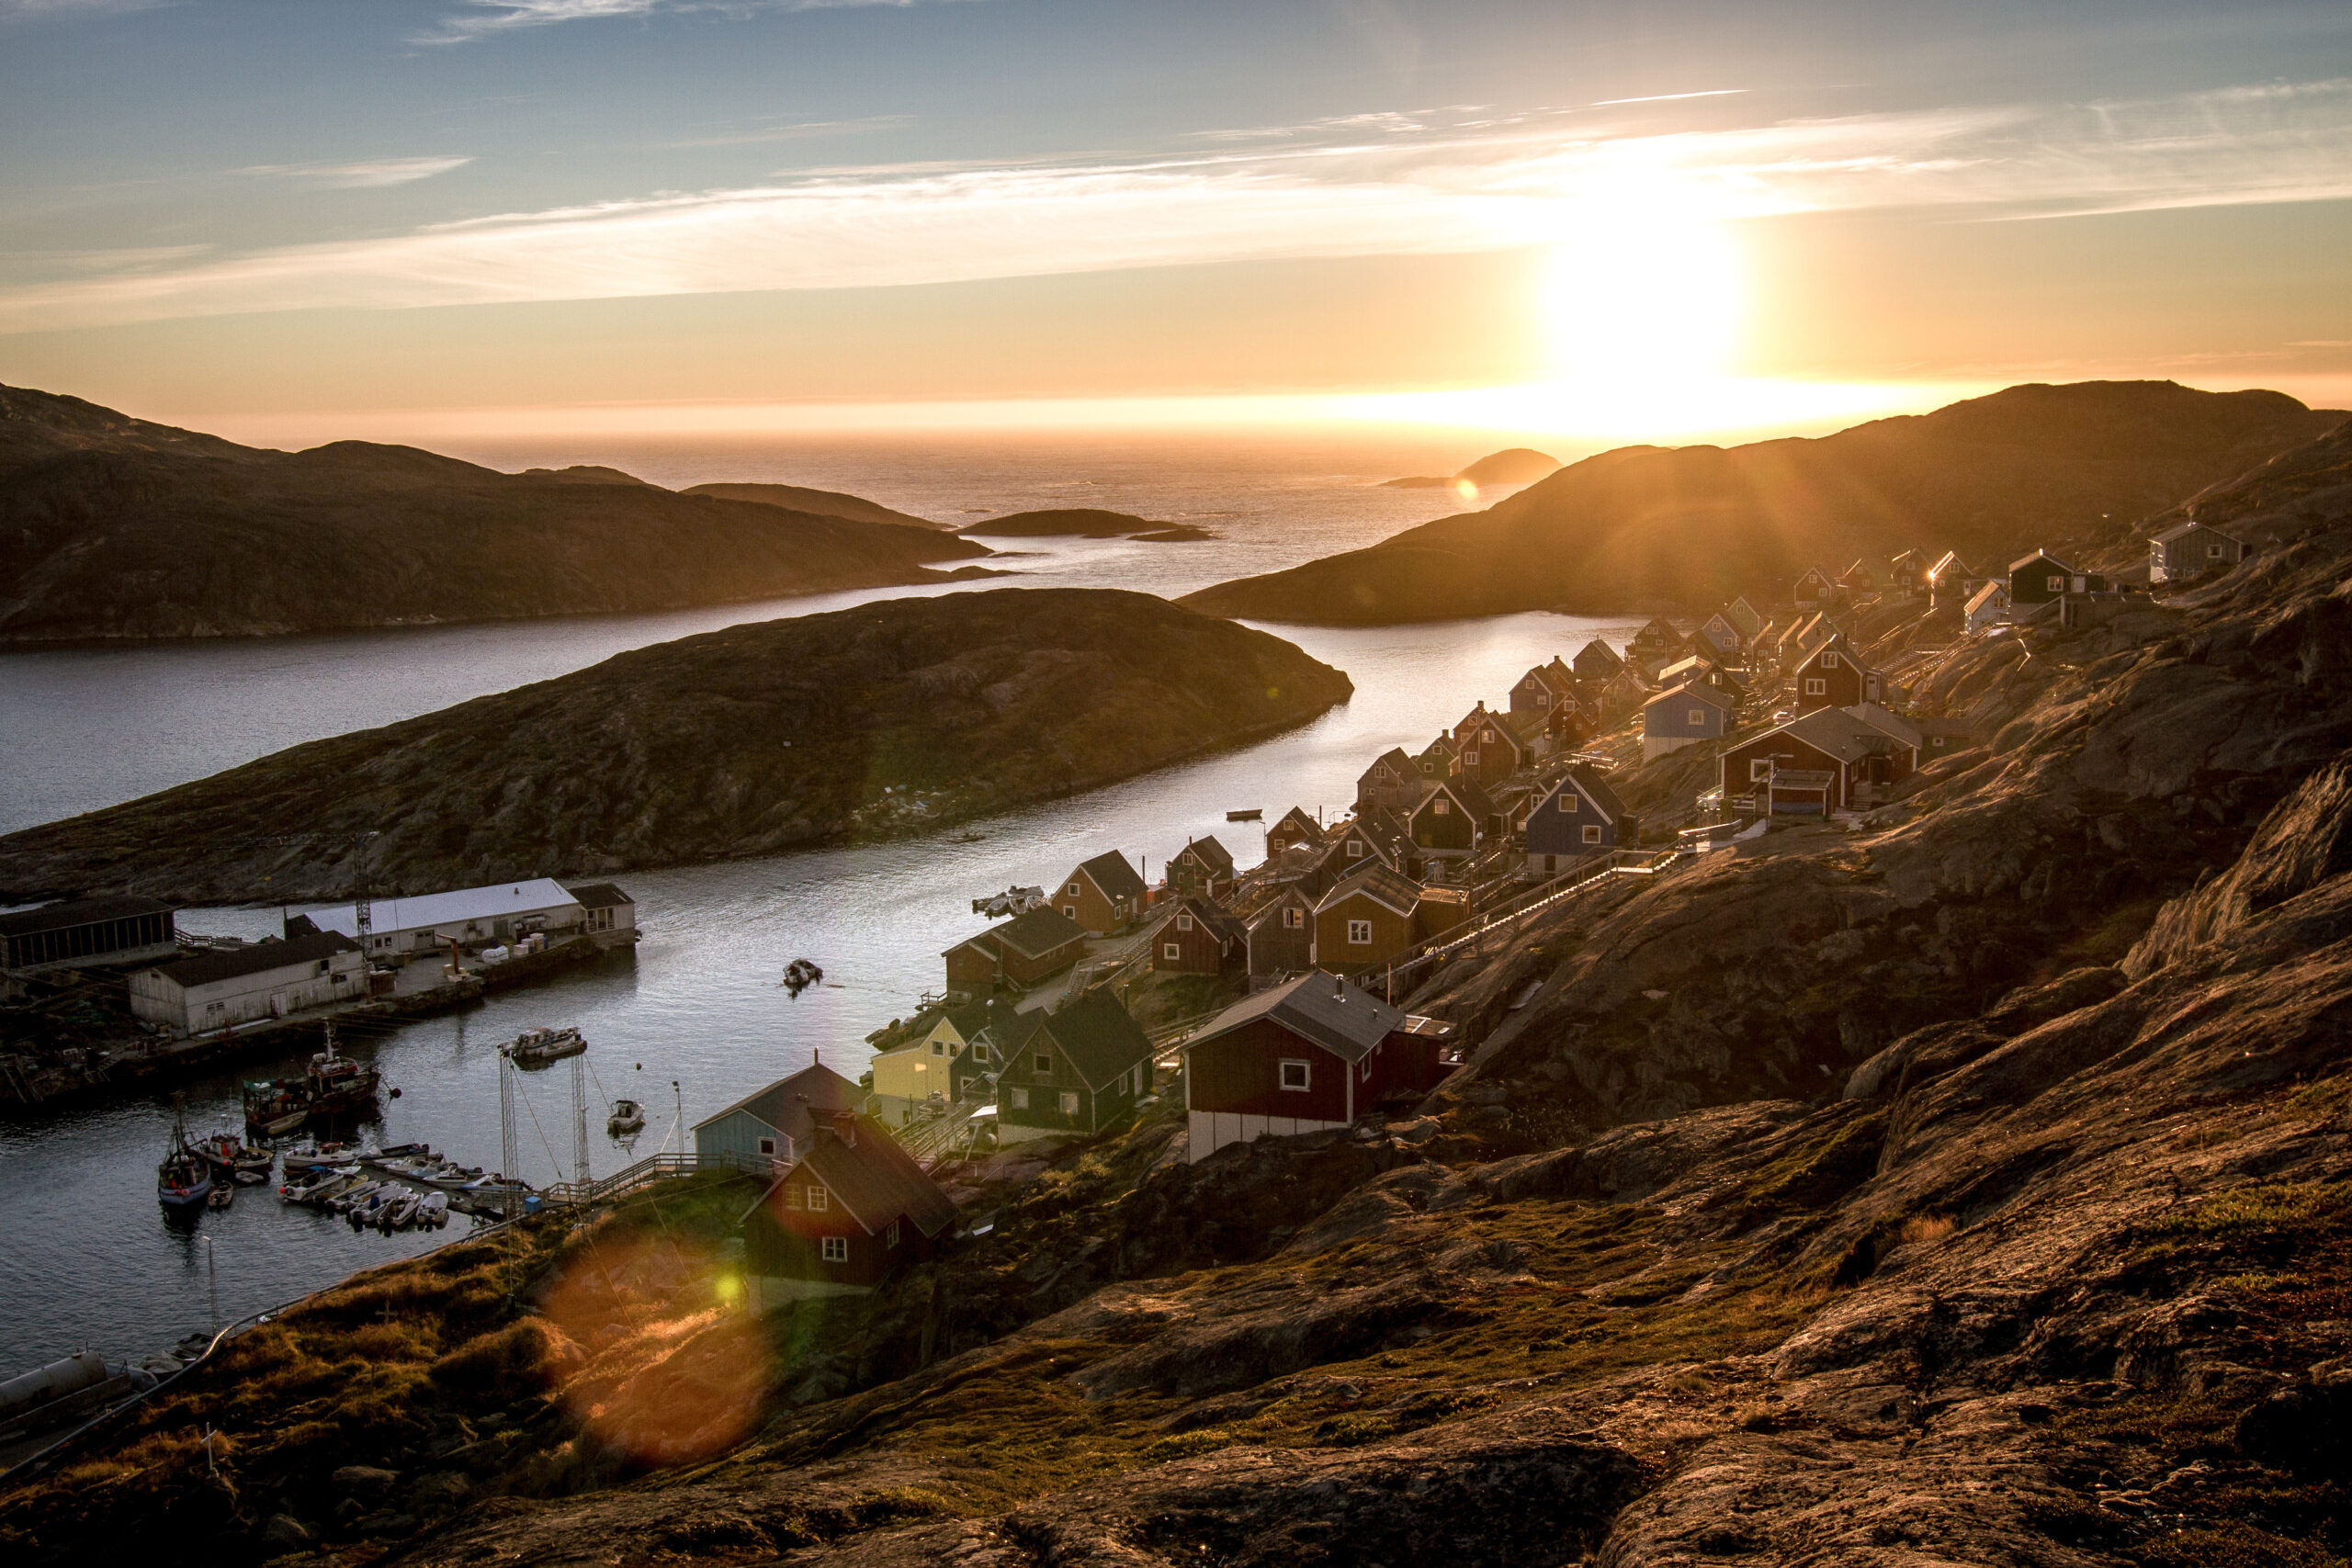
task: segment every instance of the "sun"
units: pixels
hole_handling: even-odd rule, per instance
[[[1728,374],[1743,316],[1742,258],[1725,224],[1668,186],[1657,189],[1626,188],[1568,203],[1544,269],[1541,301],[1552,378],[1566,389],[1583,396],[1698,394]]]

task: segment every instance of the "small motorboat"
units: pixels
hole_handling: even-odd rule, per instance
[[[233,1181],[238,1186],[253,1186],[266,1184],[269,1179],[266,1170],[239,1169],[233,1173]]]
[[[243,1172],[257,1172],[266,1177],[276,1158],[272,1151],[245,1145],[233,1133],[220,1132],[198,1140],[189,1145],[192,1151],[207,1160],[220,1176],[232,1177]]]
[[[1008,888],[1005,892],[972,900],[972,912],[994,919],[1021,915],[1046,906],[1047,900],[1043,886],[1016,886]]]
[[[809,959],[800,958],[793,961],[784,971],[783,985],[794,998],[823,978],[823,970]]]
[[[448,1222],[450,1201],[447,1192],[435,1191],[422,1197],[414,1213],[413,1222],[417,1228],[445,1228]]]
[[[403,1192],[394,1197],[379,1211],[376,1223],[379,1231],[387,1235],[408,1228],[413,1221],[422,1201],[419,1195],[413,1192]]]
[[[207,1207],[215,1210],[226,1210],[232,1205],[236,1189],[233,1181],[222,1179],[217,1176],[207,1197]]]
[[[607,1124],[609,1134],[616,1138],[632,1135],[642,1131],[647,1120],[643,1106],[635,1100],[623,1098],[614,1100]]]
[[[559,1059],[582,1054],[587,1048],[584,1039],[577,1028],[539,1028],[524,1032],[516,1040],[501,1048],[503,1053],[519,1067],[546,1066]]]
[[[328,1205],[334,1213],[348,1215],[364,1204],[373,1201],[385,1189],[386,1183],[369,1180],[360,1180],[345,1189],[331,1199]]]

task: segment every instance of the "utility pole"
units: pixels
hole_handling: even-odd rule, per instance
[[[675,1119],[673,1124],[678,1140],[680,1156],[684,1156],[686,1152],[684,1125],[683,1122],[683,1108],[682,1092],[678,1080],[673,1080],[673,1099],[675,1105]]]
[[[572,1090],[575,1136],[573,1181],[583,1188],[590,1179],[587,1108],[584,1068],[585,1059],[583,1053],[572,1057]]]
[[[196,1239],[204,1245],[207,1252],[209,1307],[212,1335],[217,1338],[220,1329],[217,1285],[217,1267],[213,1242],[209,1236],[198,1235]]]
[[[500,1093],[501,1124],[501,1166],[502,1203],[506,1220],[514,1220],[518,1205],[518,1196],[515,1185],[518,1164],[518,1143],[514,1088],[511,1076],[514,1069],[510,1058],[502,1048],[497,1059]]]

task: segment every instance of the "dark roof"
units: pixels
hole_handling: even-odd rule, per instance
[[[1602,813],[1613,818],[1623,818],[1628,813],[1604,777],[1589,763],[1578,763],[1569,769],[1563,781],[1572,780]]]
[[[793,1139],[796,1146],[814,1130],[814,1113],[854,1111],[864,1103],[864,1090],[838,1073],[818,1062],[768,1086],[695,1124],[698,1129],[741,1111]]]
[[[1731,698],[1718,688],[1698,682],[1687,682],[1660,693],[1645,703],[1645,708],[1664,705],[1676,698],[1698,698],[1728,712],[1736,705]]]
[[[1393,747],[1374,760],[1374,763],[1365,770],[1367,775],[1383,762],[1389,763],[1393,770],[1401,775],[1408,775],[1415,772],[1413,759],[1399,747]]]
[[[62,900],[34,908],[0,916],[0,938],[58,930],[112,919],[175,912],[175,905],[155,899],[127,896],[107,896]]]
[[[1217,876],[1230,876],[1236,868],[1232,856],[1214,835],[1189,841],[1174,859],[1194,858]]]
[[[944,1010],[946,1020],[967,1043],[985,1030],[999,1025],[1012,1016],[1013,1009],[1011,1003],[1001,998],[969,1002],[951,1010]]]
[[[1227,1009],[1187,1042],[1187,1050],[1264,1018],[1353,1065],[1393,1032],[1405,1026],[1405,1014],[1325,972],[1316,970],[1250,997]]]
[[[1902,742],[1888,732],[1841,708],[1824,707],[1804,715],[1768,733],[1763,739],[1785,732],[1843,761],[1851,762],[1868,755],[1891,753]]]
[[[2235,543],[2243,543],[2237,537],[2209,524],[2190,520],[2152,536],[2155,541],[2168,543],[2183,538],[2195,532],[2203,531]]]
[[[1081,863],[1079,869],[1087,874],[1108,898],[1116,901],[1140,897],[1146,890],[1146,886],[1140,875],[1121,852],[1114,851],[1105,852]]]
[[[1307,897],[1295,883],[1284,887],[1279,895],[1252,912],[1247,919],[1248,929],[1253,931],[1272,919],[1285,907],[1295,903],[1311,912],[1316,901]]]
[[[211,952],[164,964],[159,968],[161,975],[186,988],[297,964],[312,964],[336,954],[359,952],[358,943],[336,931],[278,942],[266,942],[246,947]]]
[[[1495,807],[1493,800],[1475,781],[1465,776],[1428,780],[1426,788],[1409,809],[1409,814],[1417,816],[1424,806],[1440,792],[1449,793],[1466,813],[1475,818],[1483,818],[1493,813]]]
[[[2036,560],[2046,560],[2064,572],[2070,575],[2074,574],[2075,569],[2048,551],[2038,548],[2036,550],[2011,562],[2006,570],[2011,574],[2029,566]]]
[[[1172,919],[1177,913],[1188,913],[1203,924],[1223,942],[1228,943],[1246,940],[1246,931],[1242,923],[1230,913],[1204,898],[1187,897],[1177,899],[1169,908],[1168,919]]]
[[[869,1234],[878,1233],[901,1215],[927,1237],[935,1236],[956,1218],[956,1206],[878,1122],[865,1114],[843,1118],[850,1134],[845,1139],[839,1122],[818,1127],[806,1153],[768,1189],[769,1194],[799,1171],[815,1175]]]
[[[1342,872],[1376,855],[1393,862],[1410,852],[1410,833],[1387,808],[1376,807],[1359,812],[1352,820],[1335,826],[1328,838],[1326,850],[1318,863],[1329,864]],[[1367,845],[1363,854],[1347,854],[1347,844],[1351,838]]]
[[[1018,1014],[998,1043],[1006,1056],[1028,1047],[1042,1030],[1092,1089],[1105,1087],[1153,1055],[1150,1041],[1119,1000],[1106,988],[1097,988],[1068,1002],[1052,1014],[1038,1010]]]
[[[585,908],[615,908],[625,905],[633,905],[633,898],[616,885],[608,883],[580,885],[563,885],[564,890]]]
[[[1312,841],[1320,841],[1324,832],[1323,827],[1299,807],[1294,806],[1280,818],[1271,831],[1279,831],[1295,821],[1304,829],[1312,835]],[[1399,759],[1409,768],[1409,761],[1397,752]]]
[[[1597,651],[1607,660],[1612,669],[1623,665],[1623,658],[1599,637],[1594,637],[1576,655],[1577,659],[1581,660],[1588,654]]]
[[[1317,906],[1317,914],[1362,892],[1399,913],[1409,916],[1419,904],[1421,888],[1409,879],[1378,863],[1369,864],[1335,885]]]
[[[989,945],[991,942],[1009,946],[1028,957],[1043,957],[1085,937],[1085,930],[1052,908],[1040,908],[989,928],[946,952],[975,943]]]

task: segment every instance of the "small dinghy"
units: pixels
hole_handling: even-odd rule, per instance
[[[379,1230],[387,1235],[408,1228],[415,1218],[422,1200],[414,1192],[404,1192],[393,1198],[379,1210],[377,1222]]]
[[[803,991],[823,979],[823,970],[809,959],[800,958],[793,961],[784,971],[783,985],[792,996],[797,997]]]
[[[637,1100],[624,1098],[614,1101],[608,1122],[608,1134],[616,1138],[628,1136],[642,1131],[647,1120],[643,1107]]]
[[[207,1196],[207,1207],[215,1210],[225,1210],[231,1206],[236,1189],[232,1182],[216,1179]]]
[[[447,1225],[450,1204],[447,1192],[435,1191],[424,1197],[418,1204],[413,1216],[413,1223],[417,1228],[443,1229]]]

